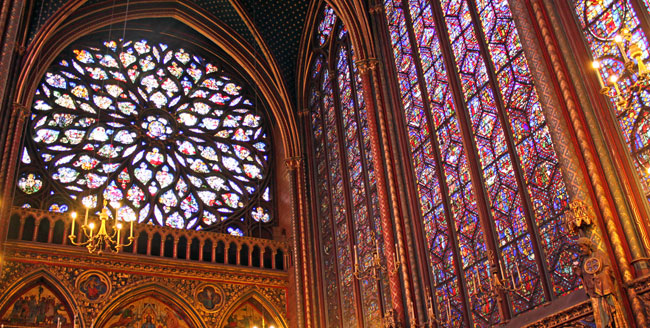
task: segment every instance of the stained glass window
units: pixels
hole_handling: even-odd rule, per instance
[[[175,48],[162,43],[139,40],[135,41],[109,41],[97,46],[75,46],[63,52],[46,73],[35,94],[18,182],[19,193],[15,203],[62,212],[83,205],[97,211],[105,200],[140,222],[186,229],[212,229],[236,235],[248,234],[254,228],[269,227],[272,220],[269,172],[271,150],[265,117],[253,102],[253,97],[227,69],[181,48]],[[60,197],[55,204],[52,197]]]
[[[633,73],[625,69],[623,59],[614,40],[615,35],[622,33],[626,29],[632,34],[631,41],[639,45],[643,52],[643,60],[647,62],[649,45],[647,36],[641,27],[640,20],[630,2],[622,0],[608,1],[579,0],[574,3],[575,13],[581,26],[593,59],[601,64],[598,73],[604,81],[608,81],[610,77],[614,75],[618,76],[618,84],[622,93],[626,93],[638,80],[637,72]],[[612,98],[612,104],[624,139],[632,155],[638,176],[647,198],[650,200],[650,176],[646,171],[650,164],[650,113],[649,109],[650,101],[645,94],[628,100],[632,103],[626,107],[617,107],[615,103],[616,98]],[[613,87],[609,95],[614,97],[616,92]],[[625,42],[625,47],[629,46],[629,42]],[[625,55],[630,57],[629,50]]]
[[[386,307],[387,285],[385,280],[378,284],[374,279],[364,278],[357,281],[353,275],[355,250],[358,257],[360,271],[371,266],[373,254],[377,248],[383,249],[380,231],[376,184],[368,131],[367,112],[361,86],[361,78],[355,63],[355,57],[346,29],[336,17],[331,7],[325,5],[314,41],[318,45],[310,73],[312,84],[309,99],[311,122],[314,177],[316,184],[316,200],[319,209],[317,214],[320,233],[321,253],[324,274],[328,327],[356,327],[358,320],[368,327],[376,326],[381,320],[381,306]],[[356,312],[356,285],[358,285],[361,313]],[[325,58],[332,58],[331,62]]]
[[[443,0],[436,3],[425,0],[384,0],[386,21],[391,41],[409,147],[425,236],[428,246],[436,307],[442,319],[460,323],[464,315],[474,326],[489,326],[501,321],[494,300],[480,290],[487,289],[488,253],[494,251],[496,264],[522,287],[521,291],[508,293],[508,302],[513,315],[532,309],[549,300],[579,288],[571,268],[576,255],[575,248],[562,229],[562,216],[567,207],[568,197],[548,130],[507,1],[485,1]],[[480,221],[476,195],[483,195],[488,206],[486,220]],[[472,181],[469,171],[472,166],[480,172],[480,181]],[[496,249],[487,249],[487,238],[496,240]],[[451,318],[446,318],[445,304],[451,304]],[[452,65],[448,65],[444,58],[445,51],[450,55]],[[450,75],[455,75],[459,83],[452,85]],[[459,289],[466,290],[467,297],[463,298]],[[544,284],[550,293],[544,293]]]

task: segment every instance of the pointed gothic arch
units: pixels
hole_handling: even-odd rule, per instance
[[[11,109],[11,126],[5,152],[2,157],[0,180],[5,181],[2,192],[5,198],[10,199],[16,172],[13,168],[18,161],[29,105],[32,101],[38,82],[57,55],[73,42],[111,24],[140,19],[155,18],[165,18],[177,21],[207,40],[206,47],[219,49],[229,58],[240,73],[248,79],[250,84],[255,86],[268,109],[268,113],[271,118],[277,162],[281,162],[283,158],[292,158],[299,154],[301,147],[292,103],[276,63],[258,55],[250,45],[238,34],[225,24],[215,19],[198,7],[188,1],[160,1],[154,6],[149,3],[129,4],[127,17],[126,2],[118,1],[115,6],[98,9],[79,7],[85,0],[73,0],[52,17],[37,34],[27,50],[22,60],[22,69],[16,78],[14,92],[11,97],[13,105]],[[1,211],[8,211],[9,207],[3,206]],[[4,234],[5,228],[1,228],[0,234]],[[278,179],[279,184],[285,181]]]
[[[112,317],[121,309],[126,307],[138,301],[149,297],[153,298],[174,310],[177,314],[181,316],[184,321],[189,327],[196,328],[202,328],[207,326],[197,311],[189,302],[167,287],[156,283],[151,282],[125,290],[108,303],[106,307],[97,314],[97,318],[93,324],[94,327],[103,327],[107,325]]]
[[[236,302],[232,302],[230,306],[223,312],[227,314],[224,315],[219,323],[216,327],[225,327],[225,326],[229,317],[245,303],[251,300],[253,300],[261,306],[263,310],[270,314],[274,322],[278,325],[276,328],[285,328],[289,327],[288,323],[284,320],[284,316],[279,311],[274,304],[269,301],[255,286],[247,292],[240,296]]]
[[[73,320],[75,315],[80,313],[78,304],[72,294],[71,290],[52,273],[45,269],[39,269],[23,276],[3,291],[0,295],[0,320],[6,311],[8,311],[10,306],[14,305],[15,301],[33,288],[42,285],[49,289],[60,301],[64,302],[65,311],[67,312],[70,319]]]

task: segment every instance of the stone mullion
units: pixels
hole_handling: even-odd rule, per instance
[[[395,271],[390,269],[395,267],[396,252],[393,225],[391,217],[389,199],[387,191],[387,179],[384,167],[390,166],[389,161],[383,162],[382,160],[383,156],[380,144],[379,130],[376,113],[381,116],[382,107],[381,103],[382,99],[375,100],[375,94],[379,99],[381,92],[377,80],[376,66],[377,60],[359,60],[359,71],[362,81],[362,86],[368,114],[368,128],[370,135],[372,158],[376,176],[376,183],[377,193],[381,223],[381,231],[384,244],[384,253],[388,274],[391,297],[391,306],[396,315],[398,324],[405,322],[405,317],[402,291],[404,290],[408,295],[408,288],[407,279],[405,279],[405,289],[401,288],[399,270]],[[403,249],[403,240],[400,244],[401,239],[398,234],[398,246]],[[399,261],[405,264],[403,252]],[[382,134],[385,129],[382,121]]]
[[[535,254],[535,262],[539,272],[538,276],[540,280],[545,300],[549,301],[555,298],[550,280],[548,266],[545,260],[544,250],[540,248],[541,242],[538,227],[535,220],[535,215],[530,194],[525,181],[525,175],[520,158],[516,151],[516,146],[514,142],[513,132],[507,117],[506,99],[504,99],[502,91],[497,82],[498,76],[494,65],[489,54],[486,38],[481,27],[481,21],[479,15],[476,11],[475,0],[467,0],[468,10],[471,16],[472,23],[472,27],[477,38],[479,50],[484,61],[488,76],[488,86],[493,90],[495,104],[497,108],[496,112],[501,124],[505,137],[509,155],[515,172],[515,177],[520,194],[522,198],[522,205],[525,215],[526,229],[530,236],[532,247]],[[516,245],[516,240],[509,243]]]
[[[442,47],[442,53],[448,79],[454,101],[458,123],[462,137],[462,141],[467,155],[467,162],[476,200],[481,229],[484,235],[484,240],[487,250],[493,252],[496,256],[487,259],[491,269],[488,273],[489,279],[501,269],[498,263],[500,259],[496,229],[494,225],[494,219],[490,210],[491,207],[479,159],[478,150],[474,140],[471,124],[471,118],[466,110],[467,106],[464,98],[458,70],[454,62],[454,56],[450,49]],[[499,315],[502,322],[508,322],[512,315],[508,304],[511,300],[508,293],[498,288],[495,292],[497,297]],[[433,15],[436,21],[436,28],[441,44],[450,44],[446,24],[443,17]],[[437,3],[433,3],[433,7],[441,11]],[[505,275],[505,271],[500,274]]]
[[[535,88],[538,92],[541,106],[558,158],[558,162],[562,171],[562,178],[566,185],[568,194],[572,200],[582,200],[587,206],[588,210],[592,217],[596,217],[595,206],[587,184],[588,174],[584,169],[584,158],[579,151],[580,146],[572,133],[574,127],[564,118],[567,111],[567,103],[561,102],[562,93],[560,87],[547,68],[552,65],[549,58],[543,53],[541,45],[548,46],[548,30],[539,31],[532,23],[535,18],[531,8],[521,1],[509,0],[515,23],[519,32],[523,50],[530,68]],[[602,232],[597,225],[587,231],[587,236],[599,244],[603,238]],[[537,35],[541,35],[545,39],[539,40]]]
[[[343,193],[346,212],[345,218],[346,222],[350,255],[352,264],[354,267],[353,253],[353,249],[356,244],[356,235],[354,229],[354,223],[351,217],[354,213],[354,206],[352,198],[350,194],[350,185],[351,187],[346,151],[344,144],[346,139],[342,118],[341,91],[338,83],[338,79],[340,72],[338,72],[338,61],[339,57],[336,55],[338,51],[346,51],[345,47],[343,43],[338,43],[337,47],[333,48],[334,57],[331,66],[336,74],[329,75],[332,93],[332,97],[334,110],[334,122],[336,129],[338,141],[338,145],[333,145],[333,147],[338,147],[339,155],[339,161],[341,178],[343,183],[343,190],[337,191]],[[355,305],[357,316],[357,327],[363,327],[364,313],[362,305],[361,286],[360,288],[359,279],[353,278],[352,285],[354,291]],[[350,61],[351,57],[346,60]],[[362,265],[359,265],[360,270]]]
[[[378,209],[374,208],[372,200],[372,189],[370,183],[369,169],[370,164],[367,160],[368,152],[365,148],[365,143],[362,136],[363,132],[361,128],[362,117],[359,112],[361,107],[358,96],[358,88],[363,88],[363,86],[357,85],[357,74],[361,74],[354,71],[355,65],[353,61],[352,50],[352,45],[348,38],[346,41],[347,45],[348,67],[350,74],[350,82],[351,96],[354,106],[353,114],[357,127],[357,132],[356,137],[359,147],[359,154],[362,165],[362,177],[365,188],[365,205],[367,209],[366,223],[369,230],[380,229],[380,227],[374,227],[375,222],[374,218]],[[385,307],[383,303],[381,279],[379,279],[374,283],[377,290],[377,299],[379,302],[379,314],[383,313]],[[372,115],[366,103],[366,117]],[[377,168],[373,167],[376,176]],[[380,243],[376,239],[374,243]],[[379,270],[380,278],[381,276],[381,270]],[[371,151],[370,153],[371,158],[373,158]],[[378,237],[375,231],[374,236]],[[375,189],[377,188],[375,183]],[[381,254],[376,255],[381,256]]]
[[[533,0],[531,7],[546,49],[565,104],[578,142],[580,152],[584,158],[584,164],[592,186],[595,198],[602,215],[598,215],[596,227],[604,227],[609,239],[611,248],[607,247],[607,253],[617,265],[624,284],[630,284],[633,280],[632,271],[616,225],[614,211],[610,206],[608,192],[608,186],[601,176],[598,158],[593,148],[589,129],[583,122],[581,112],[585,114],[585,119],[589,119],[589,113],[580,108],[568,75],[565,71],[567,67],[562,58],[562,54],[547,19],[545,7],[545,3],[539,0]],[[641,301],[632,288],[618,286],[626,292],[634,313],[627,313],[634,316],[639,326],[646,327],[647,323]]]
[[[311,203],[310,209],[306,210],[305,216],[309,210],[312,214],[311,217],[317,219],[312,221],[312,228],[314,251],[313,255],[315,260],[313,266],[315,277],[313,283],[314,293],[316,294],[315,303],[317,299],[319,303],[314,305],[314,310],[319,310],[315,313],[323,313],[323,315],[315,316],[313,324],[317,327],[325,327],[327,322],[326,317],[326,297],[323,291],[324,282],[322,273],[323,269],[322,259],[320,251],[322,249],[319,230],[319,224],[317,221],[319,217],[318,212],[317,188],[315,183],[309,184],[310,197],[305,200]],[[307,156],[307,169],[304,175],[305,180],[311,177],[311,181],[317,181],[316,169],[313,160],[314,156],[313,143],[314,143],[312,131],[313,128],[310,123],[310,108],[308,108],[298,114],[302,119],[302,123],[305,128],[304,134],[305,138],[305,153],[313,156]],[[311,176],[307,178],[307,172],[312,172]]]

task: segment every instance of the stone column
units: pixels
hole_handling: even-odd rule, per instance
[[[388,193],[389,184],[384,168],[389,172],[393,170],[390,160],[390,153],[386,154],[387,161],[383,161],[384,155],[382,151],[382,145],[386,150],[386,145],[381,143],[386,141],[382,99],[378,97],[382,92],[378,81],[379,77],[377,70],[378,59],[365,59],[357,62],[362,81],[362,85],[368,113],[368,129],[370,134],[372,158],[376,176],[376,183],[383,240],[384,244],[384,255],[387,267],[391,298],[391,304],[399,324],[405,322],[402,290],[407,294],[405,298],[410,299],[408,281],[405,270],[391,270],[396,267],[397,250],[395,246],[393,223],[391,219],[390,204]],[[401,236],[400,224],[396,224],[397,246],[401,249],[399,263],[407,263],[404,250],[405,246]],[[399,274],[402,271],[405,287],[401,287]],[[376,120],[379,116],[379,124]],[[380,128],[382,135],[380,140]],[[396,195],[392,195],[394,200]]]
[[[292,235],[290,248],[291,246],[293,257],[293,265],[296,284],[296,315],[298,327],[305,327],[306,323],[310,325],[309,314],[309,298],[304,296],[309,294],[305,289],[306,285],[303,280],[307,277],[306,270],[302,267],[308,262],[304,257],[306,256],[305,247],[306,249],[305,231],[303,219],[301,202],[303,198],[301,194],[303,189],[300,182],[302,173],[302,158],[298,157],[292,157],[285,160],[285,165],[287,166],[289,175],[289,182],[291,189]]]
[[[616,225],[614,211],[609,204],[606,183],[600,176],[598,156],[594,152],[589,139],[590,131],[583,123],[580,113],[580,109],[572,91],[571,83],[563,68],[562,54],[558,48],[547,20],[543,2],[539,0],[534,0],[531,5],[534,17],[536,21],[555,76],[559,85],[560,92],[576,137],[580,152],[584,158],[587,174],[592,185],[598,207],[602,213],[603,224],[611,243],[611,247],[615,257],[612,262],[617,263],[623,280],[623,286],[629,285],[633,280],[631,266],[627,258],[623,244]],[[622,287],[629,299],[637,324],[642,327],[647,326],[642,303],[632,288]],[[598,224],[594,224],[594,228],[589,238],[593,240],[596,245],[602,245],[602,238],[598,238],[602,233]]]

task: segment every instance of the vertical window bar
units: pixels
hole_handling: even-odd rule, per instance
[[[328,162],[323,119],[322,115],[324,104],[323,105],[324,91],[322,87],[327,76],[327,67],[316,75],[312,74],[312,78],[319,80],[317,92],[312,95],[312,102],[311,119],[316,171],[314,174],[318,183],[317,190],[317,198],[319,202],[318,223],[319,221],[322,249],[323,267],[325,272],[324,287],[326,292],[328,313],[327,313],[329,327],[341,327],[342,312],[339,288],[339,277],[336,247],[334,233],[334,225],[332,215],[332,209],[331,190],[328,172],[329,167]],[[322,61],[322,56],[316,60],[314,70],[319,69],[327,64]]]
[[[567,238],[568,233],[563,223],[563,216],[568,208],[569,198],[562,176],[551,138],[520,40],[507,0],[489,1],[479,1],[469,0],[475,4],[474,12],[479,16],[486,47],[493,66],[494,79],[500,88],[505,118],[509,124],[506,133],[511,135],[520,164],[520,173],[526,185],[535,220],[531,226],[531,230],[540,248],[541,262],[545,264],[544,271],[552,289],[551,298],[568,293],[578,287],[578,281],[573,273],[573,261],[577,260],[577,249],[571,239]]]

